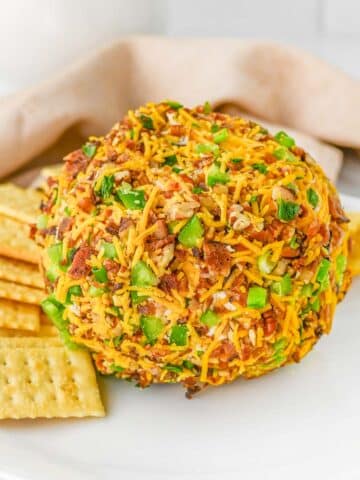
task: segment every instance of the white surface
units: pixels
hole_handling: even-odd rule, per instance
[[[125,382],[108,379],[101,381],[108,414],[104,419],[16,421],[2,422],[0,432],[0,478],[7,480],[115,480],[167,480],[171,479],[192,480],[240,480],[296,479],[358,480],[360,476],[359,452],[360,448],[360,389],[359,376],[360,354],[360,324],[358,315],[360,310],[360,279],[356,279],[345,301],[338,307],[332,335],[322,338],[313,351],[298,365],[288,366],[264,377],[250,381],[240,380],[218,389],[210,389],[191,401],[185,399],[181,386],[157,386],[142,391]],[[360,200],[344,196],[344,205],[350,210],[360,210]]]

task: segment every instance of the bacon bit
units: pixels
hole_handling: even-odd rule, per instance
[[[41,201],[40,206],[40,210],[45,213],[50,213],[51,210],[55,202],[53,201],[55,200],[53,196],[49,198],[47,202],[45,202]]]
[[[306,158],[305,157],[305,152],[302,148],[297,146],[293,146],[292,149],[291,149],[294,154],[302,159]]]
[[[220,274],[226,277],[230,272],[232,257],[229,251],[227,250],[226,245],[219,242],[206,242],[204,245],[204,259],[208,266],[210,271],[214,274]]]
[[[84,197],[79,200],[77,204],[80,209],[87,213],[90,213],[93,209],[95,205],[94,206],[93,200],[89,197]]]
[[[143,315],[154,315],[156,312],[156,307],[154,303],[152,302],[145,302],[147,303],[143,303],[138,306],[138,312]]]
[[[94,252],[93,248],[85,245],[80,247],[75,254],[72,263],[71,267],[68,272],[71,277],[75,279],[79,279],[86,276],[91,272],[91,268],[86,262]]]
[[[70,230],[74,222],[74,218],[70,217],[66,217],[62,219],[59,226],[57,234],[58,238],[61,240],[63,239],[64,233]]]
[[[226,340],[225,340],[212,352],[211,357],[217,358],[218,359],[223,362],[228,362],[238,357],[238,354],[233,344]]]
[[[153,237],[158,240],[161,240],[167,237],[168,235],[168,231],[166,222],[162,219],[158,219],[155,224],[157,228],[156,230],[152,236]]]
[[[299,256],[300,254],[300,250],[297,248],[298,249],[294,249],[288,246],[284,246],[282,250],[281,256],[285,258],[295,258]]]
[[[133,221],[131,219],[125,218],[121,218],[119,227],[118,232],[119,233],[120,233],[126,230],[132,225],[133,225]]]
[[[83,150],[79,149],[74,151],[68,155],[64,158],[65,162],[65,172],[69,177],[74,178],[80,173],[78,172],[85,171],[87,167],[90,160],[82,151]]]
[[[330,239],[330,230],[328,226],[324,223],[323,222],[320,226],[319,232],[323,239],[323,245],[327,245],[329,243]]]
[[[336,249],[341,243],[343,241],[344,233],[345,233],[337,223],[332,223],[331,230],[331,245],[332,249]]]
[[[120,264],[115,261],[111,259],[105,259],[104,262],[104,266],[107,271],[107,272],[115,274],[117,274],[120,269]]]
[[[156,250],[164,247],[174,242],[175,238],[175,235],[168,235],[166,238],[157,240],[150,238],[153,236],[148,237],[148,238],[145,245],[146,245],[147,249],[151,251],[156,251]]]
[[[191,183],[189,184],[194,185],[194,181],[187,175],[185,174],[181,174],[179,175],[181,179],[187,183]]]
[[[159,285],[159,288],[165,292],[165,293],[170,294],[172,290],[178,290],[179,288],[179,283],[177,278],[175,274],[171,273],[172,274],[165,274],[161,277]]]
[[[119,226],[114,223],[115,222],[111,222],[113,221],[109,222],[105,228],[106,231],[112,235],[117,235],[119,232]]]
[[[129,149],[130,150],[134,151],[136,148],[136,142],[133,140],[130,139],[125,141],[125,147]]]
[[[329,210],[332,217],[337,223],[348,223],[350,220],[347,218],[343,209],[341,206],[339,198],[337,196],[333,195],[328,197]]]
[[[53,186],[58,184],[58,182],[55,177],[49,176],[46,181],[46,182],[49,187],[53,187]]]
[[[277,160],[277,158],[272,154],[268,152],[266,152],[264,156],[264,160],[266,164],[271,164],[276,162]]]
[[[30,224],[29,227],[29,238],[33,240],[35,239],[35,236],[37,232],[37,229],[36,224]]]
[[[269,311],[263,313],[263,324],[264,336],[266,337],[271,335],[275,332],[277,325],[277,321],[274,314],[273,310],[269,310]]]
[[[170,135],[180,137],[185,135],[186,131],[185,127],[182,125],[171,125],[170,128]]]

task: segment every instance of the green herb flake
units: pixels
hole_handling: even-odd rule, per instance
[[[192,193],[197,194],[201,194],[204,190],[204,188],[200,186],[195,186],[194,188],[193,186]]]
[[[257,164],[253,164],[252,167],[253,169],[258,171],[263,174],[266,174],[268,170],[266,165],[263,163],[255,163]]]
[[[112,364],[111,363],[110,368],[114,373],[117,372],[115,373],[120,373],[124,371],[125,369],[125,368],[115,364]]]
[[[172,166],[172,170],[173,172],[178,174],[182,172],[182,169],[178,167],[174,166],[173,168]]]
[[[316,208],[318,204],[319,200],[319,196],[316,191],[311,188],[310,187],[307,191],[307,199],[310,204],[313,208]]]
[[[221,126],[215,123],[216,124],[212,124],[210,129],[211,131],[211,133],[215,133],[219,131],[221,128]]]
[[[139,118],[141,123],[142,123],[143,127],[149,130],[153,130],[154,128],[153,122],[152,118],[143,114],[141,114]]]
[[[170,155],[165,157],[165,161],[164,161],[163,165],[172,166],[176,164],[177,162],[177,157],[174,153],[174,155]]]
[[[96,194],[100,197],[104,199],[108,199],[111,196],[112,190],[114,186],[114,175],[110,175],[112,176],[104,176],[101,183],[100,187],[96,192]]]
[[[243,163],[243,159],[241,158],[235,158],[231,159],[231,162],[234,164],[239,164]]]
[[[173,109],[176,110],[183,108],[183,105],[180,103],[176,101],[168,100],[167,99],[166,104],[169,106]]]
[[[183,368],[182,367],[177,365],[168,364],[163,366],[164,369],[169,371],[175,373],[179,374],[182,373]]]
[[[277,214],[279,219],[286,222],[289,221],[293,220],[298,214],[300,210],[300,206],[296,203],[290,201],[286,201],[281,198],[277,200],[278,210]]]

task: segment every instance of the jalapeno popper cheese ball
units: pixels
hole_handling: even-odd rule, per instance
[[[90,137],[85,146],[65,157],[65,165],[59,177],[49,179],[48,199],[42,206],[37,237],[44,247],[43,264],[50,295],[42,306],[59,328],[66,342],[85,346],[92,350],[98,371],[134,381],[143,387],[155,382],[182,382],[190,394],[207,385],[220,385],[241,376],[255,377],[302,358],[323,334],[330,331],[335,308],[351,283],[347,265],[348,241],[347,222],[334,187],[317,164],[284,131],[273,136],[254,122],[211,112],[208,104],[191,110],[171,101],[145,106],[131,112],[104,137]]]

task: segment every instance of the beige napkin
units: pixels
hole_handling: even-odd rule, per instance
[[[310,55],[292,48],[256,41],[228,39],[189,39],[150,37],[133,37],[120,40],[107,48],[93,53],[40,85],[0,100],[0,178],[40,164],[58,162],[62,155],[79,144],[86,135],[105,133],[128,109],[150,101],[159,101],[170,97],[190,106],[209,100],[220,110],[236,110],[298,131],[292,131],[298,143],[308,149],[323,166],[329,176],[335,180],[341,163],[342,152],[317,140],[342,146],[360,148],[360,83]]]

